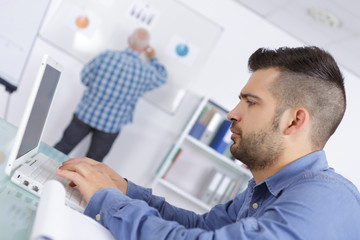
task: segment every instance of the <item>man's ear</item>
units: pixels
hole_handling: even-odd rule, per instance
[[[298,131],[302,129],[308,124],[309,118],[309,114],[307,110],[303,108],[293,108],[295,109],[291,109],[289,114],[288,116],[286,128],[285,127],[284,133],[285,135],[289,135],[293,134],[297,131]]]

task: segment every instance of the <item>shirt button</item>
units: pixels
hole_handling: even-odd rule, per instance
[[[99,221],[100,221],[101,217],[100,213],[99,215],[98,213],[95,217],[96,220]]]
[[[256,210],[258,207],[258,203],[253,203],[252,207],[254,207],[252,208]]]

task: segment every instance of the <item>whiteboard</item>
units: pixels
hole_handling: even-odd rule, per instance
[[[5,81],[15,87],[18,86],[22,73],[41,24],[42,20],[44,17],[49,4],[49,0],[0,0],[0,77]]]
[[[136,27],[144,27],[151,33],[150,43],[154,48],[159,61],[164,64],[168,72],[168,82],[163,86],[145,95],[145,99],[149,100],[165,111],[172,113],[176,110],[185,94],[187,87],[192,80],[197,78],[202,68],[212,51],[223,31],[222,27],[203,16],[177,0],[138,0],[134,1],[128,0],[91,0],[87,1],[77,0],[64,0],[59,4],[57,9],[41,30],[40,35],[83,63],[87,62],[101,52],[107,49],[116,49],[121,50],[127,47],[127,38]]]

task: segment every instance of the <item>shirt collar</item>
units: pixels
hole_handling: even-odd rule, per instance
[[[286,187],[292,182],[294,178],[299,176],[300,174],[304,174],[307,170],[318,171],[323,170],[329,168],[326,158],[325,152],[323,150],[317,151],[309,154],[293,162],[279,171],[273,175],[269,177],[262,182],[257,185],[261,185],[265,183],[269,191],[272,195],[276,196]],[[255,181],[251,185],[255,186]],[[251,180],[254,181],[254,179]]]
[[[140,53],[133,49],[129,47],[125,49],[124,52],[129,55],[137,57],[140,57]]]

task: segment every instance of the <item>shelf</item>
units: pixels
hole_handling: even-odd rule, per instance
[[[175,185],[163,179],[159,179],[158,182],[158,184],[160,184],[165,187],[183,197],[200,207],[207,211],[211,209],[211,207],[197,198],[186,192]]]
[[[208,169],[213,168],[217,171],[222,172],[227,175],[232,179],[246,180],[246,178],[250,179],[252,175],[249,169],[245,168],[240,161],[231,159],[227,156],[218,152],[206,144],[200,141],[189,134],[192,130],[195,124],[204,112],[206,117],[200,121],[205,121],[204,126],[211,126],[207,134],[211,134],[214,125],[220,126],[226,118],[227,110],[209,99],[204,97],[185,126],[182,132],[172,146],[165,158],[160,165],[157,171],[154,179],[151,184],[152,187],[160,186],[168,193],[177,197],[180,196],[179,201],[185,201],[189,203],[197,209],[201,209],[208,211],[212,208],[208,204],[202,201],[195,195],[189,194],[197,191],[196,187],[203,181],[206,174],[204,168]],[[185,153],[181,155],[176,166],[168,176],[168,180],[161,178],[166,174],[176,158],[180,148]],[[188,170],[188,164],[194,163],[189,161],[191,154],[200,158],[191,170],[193,171]],[[181,178],[190,172],[190,171],[195,177],[188,176],[185,180]],[[194,191],[189,190],[190,188],[186,184],[194,185]],[[210,125],[212,116],[217,116],[214,121]],[[182,181],[181,184],[176,185],[177,181]],[[199,135],[203,134],[200,127]],[[227,126],[226,124],[221,126]]]
[[[234,169],[243,174],[246,174],[247,176],[251,176],[251,172],[247,169],[234,162],[238,160],[234,160],[234,161],[224,155],[219,153],[209,146],[201,142],[197,139],[189,135],[187,135],[184,139],[211,155],[215,157],[217,161],[226,166],[232,168],[230,169]]]

